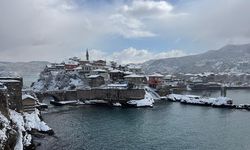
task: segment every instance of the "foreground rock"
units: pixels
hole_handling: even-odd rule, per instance
[[[30,113],[24,113],[22,114],[17,112],[13,110],[9,110],[9,118],[6,117],[0,113],[0,149],[13,149],[17,150],[28,149],[35,149],[35,145],[33,144],[32,135],[34,135],[37,131],[37,133],[50,134],[54,134],[53,130],[43,121],[41,120],[39,111],[36,108],[35,112]]]

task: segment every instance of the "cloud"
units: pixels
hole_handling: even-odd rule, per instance
[[[219,1],[215,0],[203,0],[199,1],[193,0],[195,1],[190,1],[178,8],[180,12],[185,12],[186,15],[181,16],[183,17],[176,18],[169,20],[161,20],[161,23],[157,22],[154,25],[154,29],[156,25],[159,32],[183,38],[193,42],[189,43],[200,44],[206,48],[218,48],[227,44],[239,44],[246,43],[250,42],[250,29],[248,25],[250,22],[250,18],[246,14],[250,14],[250,10],[246,7],[250,5],[250,1],[244,0],[239,1],[231,0],[223,0]]]
[[[117,33],[121,35],[126,38],[132,38],[147,37],[151,37],[155,36],[155,34],[145,29],[144,30],[144,26],[142,22],[141,21],[131,17],[126,17],[120,14],[113,14],[115,15],[111,15],[109,19],[110,19],[112,26],[114,27],[113,30],[114,33]]]
[[[92,60],[97,59],[105,59],[109,61],[115,61],[121,64],[136,63],[142,63],[149,60],[154,59],[169,58],[176,57],[180,57],[188,55],[183,51],[179,50],[174,50],[158,52],[159,53],[144,49],[138,49],[131,47],[130,48],[124,49],[118,52],[114,52],[111,54],[105,53],[104,51],[98,50],[93,49],[89,51],[90,57]]]
[[[126,4],[120,9],[121,13],[132,16],[140,17],[141,18],[156,17],[163,16],[167,14],[171,14],[173,9],[173,6],[169,3],[165,1],[152,1],[146,0],[148,1],[141,0],[137,0],[139,1],[133,1],[131,5],[128,5]]]
[[[145,38],[157,36],[153,29],[152,31],[149,26],[150,22],[154,22],[156,19],[159,23],[162,19],[169,19],[177,17],[184,15],[184,13],[174,13],[173,11],[174,7],[169,3],[165,1],[142,0],[141,0],[137,0],[133,1],[129,4],[125,4],[118,8],[118,12],[117,13],[110,16],[110,19],[115,32],[121,35],[126,38]]]
[[[82,48],[110,49],[111,56],[119,58],[124,62],[126,61],[119,54],[121,53],[126,55],[129,51],[131,55],[139,60],[147,60],[150,54],[158,55],[153,49],[184,49],[190,51],[198,51],[218,48],[226,44],[238,44],[250,42],[250,17],[246,14],[250,14],[250,1],[246,0],[200,0],[180,1],[173,3],[163,0],[134,0],[104,1],[100,4],[96,2],[88,0],[0,0],[0,61],[15,61],[46,60],[53,61],[60,60],[79,53]],[[138,50],[125,50],[119,51],[122,47],[141,47],[145,49]],[[146,46],[150,45],[153,51],[148,51]],[[127,56],[128,61],[137,61]],[[133,55],[138,53],[141,55],[141,58]],[[158,58],[165,55],[163,52]],[[167,58],[171,53],[166,53]]]

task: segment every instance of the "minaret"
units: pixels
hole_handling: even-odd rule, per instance
[[[86,60],[89,61],[89,57],[88,48],[86,51]]]

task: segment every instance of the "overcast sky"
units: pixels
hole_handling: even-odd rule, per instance
[[[227,44],[235,44],[250,43],[250,0],[155,0],[67,0],[0,0],[0,61],[20,61],[47,60],[53,62],[62,60],[68,57],[75,56],[84,57],[86,48],[90,49],[90,59],[96,59],[100,58],[108,60],[113,59],[123,63],[134,62],[138,63],[151,59],[170,57],[175,57],[199,53],[212,49],[217,49]]]

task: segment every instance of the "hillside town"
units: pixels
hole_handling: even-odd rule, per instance
[[[171,102],[179,102],[183,104],[200,105],[239,109],[250,109],[250,104],[242,104],[238,105],[234,104],[232,99],[226,97],[226,89],[246,89],[250,88],[250,74],[244,73],[216,73],[208,72],[196,74],[187,74],[182,73],[174,74],[163,74],[156,72],[149,74],[145,73],[140,64],[119,64],[114,61],[108,62],[105,60],[90,60],[91,56],[87,49],[86,55],[84,60],[77,57],[70,58],[60,63],[51,63],[45,66],[44,70],[40,74],[39,79],[31,85],[30,89],[23,89],[23,81],[22,77],[15,75],[14,76],[8,75],[0,77],[0,117],[2,129],[0,131],[0,148],[4,147],[26,149],[35,149],[36,145],[32,139],[38,134],[54,135],[54,131],[42,120],[40,112],[48,108],[48,103],[43,103],[49,98],[49,103],[56,106],[69,105],[105,105],[115,107],[153,107],[154,103],[160,100],[167,100]],[[191,91],[201,90],[221,90],[221,97],[211,98],[206,95],[201,96],[191,95],[184,95],[174,94],[183,91]]]
[[[165,95],[171,92],[171,90],[218,90],[222,87],[245,89],[250,87],[250,74],[244,73],[219,73],[207,72],[196,74],[187,73],[163,74],[160,72],[156,72],[147,74],[142,68],[141,64],[119,64],[113,61],[109,62],[105,60],[90,60],[90,55],[87,49],[86,54],[86,59],[81,59],[77,57],[70,58],[66,60],[61,63],[52,63],[46,66],[43,72],[41,72],[40,79],[32,85],[32,89],[39,91],[55,90],[70,89],[103,88],[124,88],[135,89],[142,88],[148,86],[154,89],[161,95]],[[67,78],[64,76],[67,75]]]

